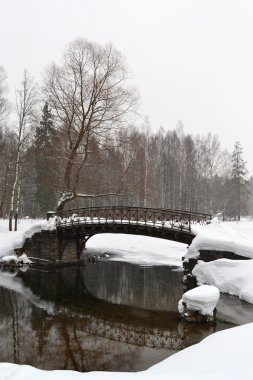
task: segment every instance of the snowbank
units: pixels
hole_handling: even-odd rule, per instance
[[[15,255],[3,256],[5,257],[0,258],[0,263],[5,264],[11,263],[15,263],[17,265],[28,264],[32,263],[32,261],[28,259],[27,255],[24,253],[18,257]]]
[[[8,232],[8,220],[0,220],[0,258],[6,256],[13,255],[14,249],[21,248],[25,242],[26,238],[30,238],[34,234],[43,230],[51,230],[55,229],[55,221],[52,217],[49,221],[43,220],[38,221],[30,220],[23,220],[19,222],[18,227],[18,231],[14,231]]]
[[[193,275],[195,275],[199,284],[207,284],[216,286],[222,292],[237,296],[241,299],[248,302],[253,303],[253,260],[237,260],[219,259],[219,260],[208,262],[199,261],[193,270]]]
[[[193,226],[192,229],[193,233],[196,233],[196,236],[191,244],[185,257],[186,262],[190,258],[197,258],[199,255],[199,250],[215,250],[228,251],[233,252],[242,256],[253,258],[253,222],[242,222],[242,224],[233,222],[228,222],[226,223],[212,223],[208,225],[200,227],[201,226]],[[242,232],[247,228],[247,234]],[[251,230],[251,236],[249,235]]]
[[[186,254],[187,248],[186,244],[184,244],[172,241],[150,237],[136,235],[116,234],[109,234],[98,234],[87,241],[87,250],[94,251],[98,250],[100,253],[102,251],[109,255],[110,260],[122,261],[136,264],[163,265],[174,265],[182,268],[182,257]]]
[[[188,291],[183,294],[182,298],[179,302],[178,308],[180,313],[184,313],[184,308],[183,303],[187,304],[186,305],[187,309],[191,310],[196,311],[203,315],[213,315],[213,311],[215,308],[219,299],[220,294],[218,288],[214,286],[207,285],[203,285]]]
[[[19,262],[17,256],[15,255],[7,255],[9,256],[4,256],[1,258],[0,259],[0,263],[6,264],[9,263],[14,262],[15,264],[19,264],[17,263]]]
[[[199,343],[175,354],[158,364],[143,372],[131,373],[103,372],[98,372],[80,373],[72,371],[43,371],[30,366],[18,365],[6,363],[0,364],[0,372],[2,380],[41,380],[46,378],[48,380],[107,380],[125,380],[129,379],[136,380],[152,380],[155,378],[161,380],[167,380],[168,378],[180,380],[223,380],[227,379],[232,380],[236,380],[240,379],[247,380],[252,380],[252,349],[253,323],[222,331],[211,335]]]

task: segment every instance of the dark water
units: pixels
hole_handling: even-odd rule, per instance
[[[204,325],[183,323],[178,317],[177,304],[182,294],[182,272],[172,270],[165,266],[157,266],[150,268],[142,268],[132,264],[102,261],[95,264],[88,264],[84,267],[74,267],[55,270],[36,270],[31,268],[24,272],[0,272],[0,361],[31,365],[44,369],[72,369],[80,371],[102,370],[119,371],[132,371],[143,370],[160,361],[181,349],[198,342],[213,332],[234,326],[234,323],[242,323],[253,314],[253,306],[246,311],[244,303],[229,304],[230,297],[222,297],[222,311],[219,318],[224,322],[219,321],[215,327]],[[236,320],[231,320],[232,310],[237,307]],[[238,317],[239,308],[243,322]]]

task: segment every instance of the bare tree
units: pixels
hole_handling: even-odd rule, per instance
[[[3,68],[3,67],[0,66],[0,128],[4,126],[9,113],[9,109],[10,109],[8,100],[7,99],[7,87],[6,82],[7,76]]]
[[[10,105],[7,98],[7,83],[6,85],[7,76],[4,69],[0,65],[0,159],[1,163],[0,172],[0,186],[1,190],[0,201],[0,217],[4,217],[4,205],[6,200],[7,194],[7,190],[10,173],[11,164],[12,158],[12,151],[10,148],[10,141],[12,138],[11,134],[8,130],[7,123],[10,110]]]
[[[14,204],[16,205],[15,212],[15,232],[17,229],[17,222],[20,199],[20,196],[22,177],[23,155],[26,148],[31,131],[30,132],[29,126],[31,125],[34,115],[34,111],[36,103],[36,91],[35,86],[32,79],[26,71],[24,73],[21,89],[17,91],[16,98],[16,106],[17,122],[15,126],[16,130],[17,146],[16,150],[14,166],[14,179],[11,191],[11,196],[9,218],[9,230],[12,231],[12,221],[14,210]]]
[[[0,218],[5,217],[7,204],[9,197],[9,188],[12,181],[13,154],[15,151],[16,143],[14,133],[8,130],[8,128],[3,128],[5,129],[0,130]]]
[[[232,175],[235,187],[235,202],[237,210],[237,218],[240,222],[241,215],[241,211],[243,198],[243,189],[244,191],[244,197],[246,196],[247,198],[247,176],[248,172],[246,167],[246,163],[242,157],[243,150],[239,142],[237,141],[236,141],[233,152],[232,157]]]
[[[79,193],[79,186],[80,174],[89,154],[90,140],[95,138],[100,145],[113,138],[114,130],[128,122],[129,113],[133,110],[136,102],[136,95],[135,90],[127,86],[128,71],[122,55],[111,45],[101,46],[83,39],[79,39],[69,44],[63,58],[62,66],[52,65],[47,72],[44,90],[49,105],[55,114],[65,143],[62,160],[64,160],[62,181],[60,190],[61,196],[58,205],[59,211],[64,208],[65,203],[77,197],[86,197],[92,195]],[[104,195],[110,192],[110,189],[102,189],[92,196]]]
[[[213,135],[210,133],[208,133],[205,144],[207,156],[207,163],[208,177],[210,189],[210,196],[209,194],[210,200],[210,211],[212,214],[214,205],[213,206],[214,190],[214,180],[218,173],[220,168],[221,156],[220,144],[219,139],[217,135]]]

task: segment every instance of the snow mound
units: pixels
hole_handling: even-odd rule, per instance
[[[196,277],[199,284],[208,284],[216,286],[222,292],[237,296],[241,299],[248,302],[253,303],[253,260],[238,260],[220,259],[214,261],[208,262],[198,261],[198,264],[194,268],[192,273]]]
[[[25,253],[24,252],[21,256],[11,255],[4,256],[1,258],[0,259],[0,263],[5,264],[11,263],[15,263],[17,265],[27,265],[32,263],[33,262],[29,259]]]
[[[185,261],[187,261],[191,258],[198,258],[200,250],[212,250],[229,251],[237,254],[243,256],[248,257],[253,259],[253,222],[245,224],[251,231],[251,237],[249,233],[243,233],[244,224],[241,229],[240,223],[228,222],[226,223],[212,223],[201,228],[195,228],[193,225],[192,230],[196,235],[191,244],[189,248],[185,257]]]
[[[184,308],[183,304],[184,302],[189,310],[197,311],[203,315],[213,315],[213,311],[215,308],[219,299],[220,293],[218,288],[214,286],[207,285],[203,285],[196,288],[190,290],[183,294],[182,298],[179,302],[178,307],[179,312],[183,314]]]
[[[2,263],[6,264],[11,262],[15,262],[17,265],[19,261],[16,255],[10,255],[8,256],[4,256],[0,259],[0,263]]]
[[[19,223],[18,227],[18,231],[7,231],[8,225],[8,221],[4,220],[0,225],[0,236],[1,240],[0,247],[0,258],[7,256],[13,255],[15,249],[22,248],[24,243],[26,239],[32,237],[36,233],[42,230],[50,230],[50,231],[55,229],[55,219],[50,217],[49,221],[43,220],[38,221],[30,220],[24,220]]]

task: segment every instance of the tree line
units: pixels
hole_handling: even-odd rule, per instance
[[[173,130],[162,129],[155,133],[146,117],[140,125],[134,119],[138,102],[138,93],[129,83],[129,72],[124,57],[111,45],[102,46],[79,38],[68,45],[59,65],[54,64],[48,67],[45,72],[42,85],[38,86],[27,72],[24,72],[20,88],[16,93],[16,103],[14,107],[8,102],[7,77],[3,68],[0,69],[0,217],[9,217],[11,230],[13,216],[16,221],[18,215],[34,217],[45,216],[46,211],[66,208],[107,205],[124,205],[178,209],[212,213],[220,213],[229,218],[237,218],[248,213],[251,198],[249,190],[252,185],[252,179],[248,179],[246,167],[241,146],[237,141],[232,154],[221,148],[218,136],[211,134],[194,136],[186,133],[181,121]]]

